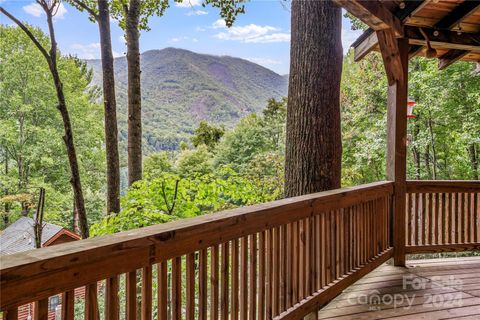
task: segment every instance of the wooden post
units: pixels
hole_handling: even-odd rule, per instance
[[[389,30],[377,31],[380,46],[389,84],[388,91],[387,130],[387,179],[394,182],[393,215],[393,232],[394,264],[397,266],[405,266],[405,249],[406,227],[405,217],[406,203],[406,144],[407,122],[408,70],[408,55],[409,47],[408,40],[403,38],[397,40],[393,31]]]

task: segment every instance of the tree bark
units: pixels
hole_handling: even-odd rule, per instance
[[[74,142],[73,132],[69,114],[63,90],[63,86],[58,72],[57,63],[57,47],[53,25],[53,18],[51,12],[46,11],[51,43],[49,66],[54,81],[58,103],[57,107],[61,114],[64,127],[64,134],[63,139],[65,143],[71,172],[71,177],[70,181],[73,189],[75,203],[79,220],[79,225],[81,237],[85,239],[89,237],[89,230],[84,198],[82,188],[78,162]]]
[[[109,7],[108,0],[98,0],[98,12],[97,21],[99,29],[101,49],[102,68],[103,78],[103,83],[105,130],[106,157],[107,167],[107,213],[118,213],[120,210],[120,170],[118,146],[118,134],[116,108],[115,83],[114,74],[114,60],[112,50],[110,26]]]
[[[128,68],[128,182],[130,187],[134,182],[142,179],[142,134],[141,111],[141,85],[140,81],[141,73],[140,67],[139,28],[140,0],[129,0],[129,7],[125,7],[126,21],[127,60]]]
[[[342,152],[340,118],[340,85],[342,66],[341,25],[341,10],[330,1],[307,1],[293,0],[291,10],[291,55],[287,118],[286,153],[285,186],[285,196],[290,197],[341,187],[341,158]]]

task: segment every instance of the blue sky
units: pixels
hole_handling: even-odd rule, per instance
[[[176,4],[171,0],[171,7],[167,9],[163,17],[152,17],[149,24],[151,31],[141,33],[141,51],[171,47],[182,48],[197,52],[218,55],[228,55],[243,58],[260,64],[281,74],[288,73],[289,65],[290,15],[288,2],[280,0],[253,0],[246,4],[246,13],[238,17],[234,27],[228,29],[220,19],[217,9],[209,7],[203,8],[200,4],[202,0],[184,0],[186,3]],[[63,2],[55,19],[55,25],[58,45],[63,53],[75,54],[82,58],[89,59],[100,58],[98,29],[96,25],[88,20],[88,16]],[[2,6],[23,21],[42,28],[46,30],[45,17],[40,9],[33,0],[0,0]],[[124,54],[125,48],[122,31],[114,20],[112,22],[112,43],[115,55],[120,56]],[[360,31],[351,31],[348,19],[342,18],[342,41],[345,52],[348,47],[359,35]],[[13,24],[3,14],[0,18],[2,24]]]

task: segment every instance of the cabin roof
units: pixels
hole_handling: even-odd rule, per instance
[[[0,255],[6,255],[35,249],[34,224],[34,219],[27,217],[21,217],[0,233]],[[54,238],[64,230],[67,230],[62,227],[51,223],[45,223],[42,232],[42,246],[47,243],[51,243],[50,239]]]
[[[393,29],[398,37],[403,37],[409,40],[410,48],[409,57],[427,56],[427,42],[436,52],[436,56],[439,60],[439,68],[442,69],[459,60],[480,62],[480,1],[458,0],[418,0],[414,1],[386,0],[369,1],[365,0],[333,0],[338,4],[360,19],[370,27],[351,45],[355,50],[355,61],[360,60],[370,52],[380,50],[376,36],[376,31],[384,30],[389,28]]]

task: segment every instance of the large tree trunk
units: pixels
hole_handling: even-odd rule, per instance
[[[63,121],[64,129],[64,134],[63,139],[65,143],[71,172],[70,182],[72,186],[75,203],[79,219],[79,224],[81,237],[85,239],[89,237],[89,231],[87,217],[78,164],[71,123],[67,106],[63,90],[63,86],[58,72],[57,61],[56,43],[53,25],[52,13],[46,12],[51,42],[50,59],[48,62],[55,86],[58,103],[57,107],[60,112]]]
[[[118,131],[117,126],[116,103],[114,72],[114,62],[112,50],[110,26],[109,7],[108,0],[98,0],[98,16],[97,20],[99,29],[101,48],[102,67],[103,77],[103,84],[105,128],[106,157],[107,167],[107,213],[118,213],[120,210],[120,171],[118,147]]]
[[[128,74],[128,182],[131,186],[134,182],[142,179],[142,134],[141,111],[141,86],[140,79],[141,73],[140,68],[139,29],[139,22],[140,0],[130,0],[128,8],[126,11],[126,30],[127,52]]]
[[[342,64],[341,27],[341,10],[330,1],[305,1],[293,0],[291,10],[291,54],[287,122],[285,183],[285,197],[291,197],[341,187],[341,156],[342,152],[340,118],[340,85]]]

